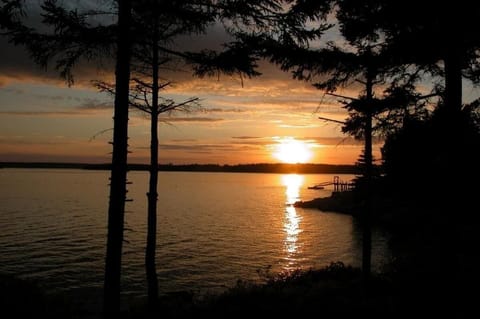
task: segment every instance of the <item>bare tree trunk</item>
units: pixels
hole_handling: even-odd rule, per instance
[[[157,222],[157,203],[158,195],[157,191],[158,175],[158,141],[157,132],[158,116],[153,116],[152,113],[151,124],[151,159],[150,172],[149,191],[147,195],[148,199],[148,221],[147,240],[145,261],[148,290],[148,301],[149,307],[154,308],[158,300],[158,283],[156,269],[156,244]]]
[[[372,142],[372,110],[371,110],[373,98],[373,85],[374,75],[372,70],[367,70],[366,83],[366,105],[365,116],[366,120],[365,127],[365,204],[362,219],[363,230],[362,249],[362,271],[365,282],[369,280],[371,272],[371,221],[372,199],[372,183],[373,165]]]
[[[104,284],[104,314],[106,318],[114,317],[120,310],[120,287],[121,267],[126,191],[127,165],[129,89],[130,73],[131,44],[130,39],[131,7],[130,0],[118,0],[118,27],[115,98],[114,107],[114,123],[113,144],[108,217],[108,229]]]
[[[468,183],[464,176],[468,176],[468,181],[472,179],[470,172],[466,172],[462,169],[469,166],[465,164],[466,157],[470,157],[466,151],[470,146],[465,145],[466,140],[465,131],[465,123],[462,119],[462,73],[461,54],[455,44],[450,49],[444,60],[445,68],[445,96],[444,115],[440,124],[442,137],[442,150],[440,171],[442,172],[442,183],[448,183],[451,185],[465,185]],[[456,231],[459,224],[456,218],[452,218],[452,215],[444,212],[453,211],[462,211],[459,208],[465,197],[465,188],[461,187],[453,187],[452,191],[440,190],[438,195],[444,200],[443,205],[444,208],[437,218],[443,221],[440,225],[439,233],[443,235],[444,239],[440,243],[436,243],[436,253],[438,250],[438,260],[442,260],[438,267],[445,283],[447,285],[456,291],[462,291],[455,279],[455,269],[458,269],[457,259],[453,257],[445,258],[444,252],[456,252],[462,245],[456,236],[446,236]]]
[[[158,72],[159,64],[159,54],[157,45],[158,37],[158,26],[155,22],[153,39],[152,87],[152,100],[151,119],[150,174],[148,198],[148,221],[147,240],[145,262],[148,290],[148,303],[150,308],[154,309],[158,301],[158,283],[156,269],[156,245],[157,223],[157,206],[158,194],[157,190],[158,178],[158,127],[159,105],[159,76]],[[154,10],[157,9],[155,5]]]
[[[462,76],[460,60],[459,53],[454,49],[449,52],[444,60],[445,66],[445,102],[446,106],[450,111],[452,115],[454,115],[460,112],[462,105]]]
[[[450,173],[451,183],[455,183],[455,175],[454,170],[462,163],[457,163],[461,149],[461,131],[464,129],[461,118],[462,102],[462,70],[460,54],[457,48],[452,48],[444,60],[445,66],[445,104],[444,117],[442,122],[445,142],[447,151],[445,159],[448,171],[445,173]]]

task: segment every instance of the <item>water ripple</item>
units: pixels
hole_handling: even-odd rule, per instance
[[[325,265],[336,260],[359,265],[361,239],[350,216],[321,213],[317,211],[296,209],[288,204],[293,200],[318,195],[305,187],[321,180],[322,176],[312,175],[283,177],[275,174],[241,174],[175,173],[160,173],[159,192],[157,262],[160,289],[162,293],[183,290],[203,292],[219,291],[235,284],[238,279],[258,280],[266,270],[274,272]],[[102,287],[106,237],[107,183],[107,172],[64,170],[4,170],[0,180],[2,210],[0,214],[0,271],[40,282],[46,289],[60,291],[76,289],[98,289]],[[131,172],[128,177],[133,183],[129,189],[134,202],[127,205],[125,243],[123,248],[122,287],[125,296],[144,296],[146,289],[144,262],[146,227],[146,200],[147,174],[143,172]],[[386,253],[385,240],[380,233],[374,240],[374,258],[379,264]]]

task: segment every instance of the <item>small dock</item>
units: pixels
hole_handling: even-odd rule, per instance
[[[334,192],[338,192],[349,191],[353,189],[354,185],[355,184],[351,181],[345,181],[341,180],[339,176],[334,176],[333,181],[331,181],[319,183],[309,187],[309,189],[322,189],[327,186],[333,185],[333,190]]]

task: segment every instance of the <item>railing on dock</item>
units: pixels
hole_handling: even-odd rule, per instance
[[[339,176],[334,176],[333,181],[319,183],[309,188],[314,189],[322,189],[326,186],[334,185],[333,186],[333,191],[336,192],[340,192],[353,190],[355,184],[351,181],[345,181],[341,180]]]
[[[334,180],[333,182],[334,188],[334,192],[350,191],[351,190],[354,188],[354,183],[351,181],[344,181],[340,180],[339,176],[334,176]]]

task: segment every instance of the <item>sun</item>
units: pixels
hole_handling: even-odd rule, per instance
[[[295,163],[306,163],[311,159],[313,155],[309,145],[306,143],[295,139],[291,137],[287,137],[279,140],[277,145],[275,145],[275,149],[273,153],[273,156],[282,162],[294,164]]]

